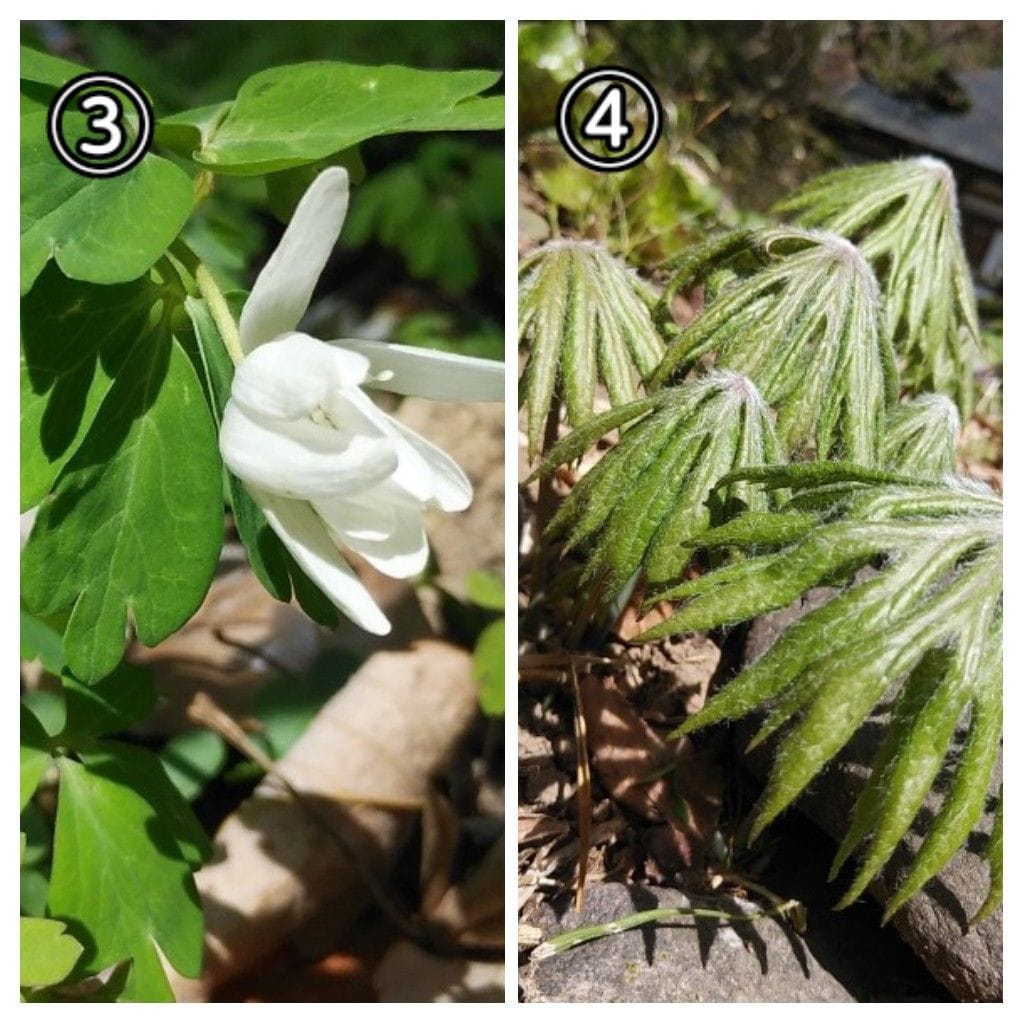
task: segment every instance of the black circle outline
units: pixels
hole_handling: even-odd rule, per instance
[[[560,96],[556,108],[555,131],[564,149],[578,163],[590,169],[605,172],[625,170],[642,162],[655,147],[660,138],[663,126],[663,116],[660,101],[653,87],[636,71],[617,65],[606,65],[587,69],[567,83]],[[601,79],[608,79],[631,86],[641,97],[647,110],[647,128],[636,148],[624,157],[616,158],[604,158],[595,156],[577,144],[570,131],[568,115],[574,100],[583,87]]]
[[[68,81],[55,96],[48,109],[46,126],[48,139],[53,152],[64,166],[83,177],[96,178],[111,178],[129,172],[145,157],[152,143],[154,128],[154,116],[152,107],[142,90],[124,76],[111,72],[87,72]],[[70,100],[86,85],[112,85],[124,92],[134,103],[140,121],[140,130],[134,146],[127,156],[115,164],[94,166],[88,163],[81,162],[69,153],[68,148],[59,130],[60,119]],[[123,108],[116,96],[111,96],[116,101]]]

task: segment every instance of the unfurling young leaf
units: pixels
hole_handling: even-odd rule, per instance
[[[740,621],[788,604],[816,585],[844,583],[831,599],[792,624],[761,659],[746,668],[682,727],[684,733],[767,706],[770,710],[754,744],[792,720],[755,813],[750,836],[755,837],[793,800],[849,739],[878,702],[891,690],[898,693],[887,733],[836,859],[836,869],[863,843],[863,863],[841,906],[859,895],[908,832],[951,747],[958,762],[949,790],[908,874],[886,910],[889,916],[936,874],[963,843],[982,812],[999,745],[1001,725],[1001,501],[984,487],[954,478],[934,483],[833,465],[786,466],[732,476],[793,492],[777,517],[795,516],[795,530],[745,528],[755,539],[753,556],[667,590],[654,599],[688,599],[679,612],[640,637],[638,641]],[[757,519],[756,513],[742,513],[738,520],[707,532],[700,541],[710,547],[737,544],[737,521]],[[962,746],[953,741],[957,723],[969,709],[971,726]],[[992,879],[998,878],[996,846]]]
[[[868,466],[877,464],[885,407],[896,398],[896,380],[892,348],[879,333],[879,294],[873,272],[855,246],[838,235],[784,228],[723,236],[695,253],[683,255],[659,308],[663,314],[677,289],[716,278],[715,293],[698,318],[676,335],[649,384],[659,387],[713,353],[716,367],[747,375],[778,415],[776,429],[785,453],[796,455],[813,451],[819,458],[840,457]]]
[[[955,181],[949,166],[933,157],[923,156],[912,159],[841,169],[812,180],[776,209],[796,213],[801,223],[833,231],[855,242],[879,275],[885,300],[883,334],[901,356],[901,379],[915,391],[935,390],[954,398],[964,418],[973,408],[972,369],[980,348],[980,331],[970,271],[961,241]]]
[[[559,241],[543,246],[522,260],[519,270],[519,341],[529,352],[528,362],[521,383],[520,401],[527,407],[530,458],[540,451],[544,426],[557,390],[559,399],[565,402],[568,422],[577,427],[584,425],[593,414],[598,379],[604,384],[614,407],[637,399],[639,381],[654,370],[665,349],[649,316],[654,294],[647,284],[594,242]]]
[[[551,522],[549,536],[564,539],[566,549],[588,546],[585,580],[600,583],[609,598],[641,567],[654,585],[678,578],[693,552],[696,539],[707,527],[711,513],[705,502],[719,478],[738,468],[778,461],[780,453],[767,408],[751,382],[737,373],[715,371],[698,380],[673,387],[593,419],[588,426],[571,434],[553,448],[537,472],[542,475],[579,456],[599,436],[632,420],[638,421],[623,432],[618,445],[576,485]],[[765,492],[740,481],[716,494],[716,499],[729,505],[767,509]]]
[[[960,427],[960,421],[955,404],[943,395],[929,393],[890,409],[883,449],[883,463],[890,470],[927,479],[934,479],[954,472],[956,465],[956,442]]]

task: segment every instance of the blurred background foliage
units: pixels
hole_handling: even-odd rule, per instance
[[[843,162],[841,147],[813,116],[816,94],[837,82],[857,75],[878,84],[892,95],[912,98],[924,108],[962,110],[963,99],[954,75],[965,70],[1002,66],[1002,38],[1000,22],[686,21],[575,22],[561,21],[522,23],[519,30],[520,143],[526,182],[546,203],[528,202],[525,218],[526,244],[543,240],[559,223],[573,234],[599,239],[637,264],[657,263],[710,232],[759,219],[779,198],[810,178]],[[556,102],[565,84],[583,69],[601,64],[623,65],[643,74],[657,89],[667,116],[662,142],[644,165],[621,173],[595,175],[571,161],[560,148],[552,127]]]
[[[499,132],[395,135],[376,139],[342,155],[354,185],[346,232],[318,288],[321,325],[340,334],[373,333],[396,340],[500,359],[503,355],[503,143]],[[272,66],[323,59],[369,64],[392,63],[430,69],[504,68],[503,22],[376,22],[161,22],[23,21],[21,42],[87,66],[122,73],[146,90],[158,116],[231,99],[248,76]],[[184,236],[225,288],[249,288],[257,270],[272,250],[297,199],[320,166],[260,178],[217,176],[213,190],[190,221]]]

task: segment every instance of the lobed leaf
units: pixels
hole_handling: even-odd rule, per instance
[[[392,65],[369,66],[327,61],[320,61],[270,68],[246,79],[226,114],[215,113],[216,123],[193,158],[216,172],[236,174],[264,174],[321,160],[370,138],[402,132],[473,130],[500,130],[504,125],[504,97],[478,95],[498,83],[500,72],[480,70],[441,71],[417,69]],[[199,139],[208,118],[199,110],[192,117]]]
[[[544,428],[560,380],[569,423],[577,428],[585,425],[593,415],[598,381],[604,385],[614,406],[628,405],[638,397],[640,381],[654,369],[665,349],[652,323],[649,309],[654,297],[646,285],[620,262],[594,243],[559,240],[543,246],[522,260],[519,271],[519,342],[529,350],[528,362],[520,383],[521,401],[527,408],[529,456],[534,457],[540,450]]]
[[[641,568],[655,585],[681,575],[692,553],[696,538],[709,526],[711,512],[705,503],[720,478],[738,465],[754,459],[773,461],[779,454],[768,413],[756,390],[739,374],[715,371],[700,379],[626,406],[568,437],[553,450],[543,467],[585,448],[595,432],[616,421],[650,410],[650,414],[625,430],[619,444],[578,482],[549,525],[549,537],[564,539],[566,550],[587,545],[584,583],[603,579],[606,593],[615,593]],[[720,498],[747,501],[757,508],[768,508],[763,492],[752,494],[739,486],[720,493]]]
[[[674,338],[649,382],[653,389],[693,367],[701,358],[714,352],[715,366],[747,375],[778,414],[776,428],[784,451],[791,454],[813,450],[821,460],[835,455],[868,466],[877,464],[885,407],[894,400],[896,383],[892,347],[879,333],[879,289],[868,264],[853,245],[834,234],[794,229],[767,229],[757,232],[726,237],[717,248],[708,249],[708,259],[732,260],[737,270],[734,280],[710,301],[700,315]],[[685,279],[677,273],[662,299],[663,308]],[[682,269],[694,271],[691,282],[707,271],[691,260]]]
[[[763,517],[745,513],[701,536],[700,543],[728,543],[759,553],[665,592],[689,600],[671,619],[638,638],[638,642],[691,629],[711,628],[783,606],[820,581],[842,586],[831,598],[790,625],[762,657],[748,667],[677,731],[683,733],[768,706],[769,712],[753,744],[788,722],[794,723],[782,742],[751,826],[752,839],[797,798],[818,771],[842,748],[882,696],[895,687],[897,697],[890,724],[833,865],[833,873],[857,848],[865,847],[861,866],[841,906],[856,899],[910,829],[945,760],[963,711],[971,707],[971,729],[956,756],[957,767],[941,810],[932,823],[905,880],[887,908],[887,918],[939,871],[964,841],[982,812],[998,747],[1000,725],[1001,507],[997,496],[979,486],[952,478],[934,482],[842,467],[793,466],[790,472],[776,466],[732,476],[759,479],[766,488],[789,487],[795,494],[783,511]],[[998,843],[994,844],[993,891],[999,890]]]
[[[43,501],[22,555],[22,597],[29,612],[44,616],[70,610],[63,642],[64,657],[72,674],[88,684],[109,674],[123,657],[129,621],[142,642],[153,646],[183,624],[201,603],[215,571],[223,533],[220,462],[213,425],[202,389],[190,361],[169,328],[170,302],[162,297],[152,308],[145,327],[129,344],[80,444],[63,468],[54,492]],[[150,298],[149,284],[136,282],[138,304]]]
[[[174,1001],[157,950],[185,977],[198,977],[202,964],[203,922],[197,893],[188,867],[200,827],[182,815],[181,807],[170,801],[171,783],[152,774],[163,771],[154,757],[141,749],[107,743],[78,761],[60,758],[60,783],[49,902],[53,916],[68,921],[69,929],[86,947],[75,974],[93,973],[130,957],[134,963],[124,994],[133,1001]]]
[[[939,391],[954,399],[965,418],[973,407],[972,363],[980,352],[980,332],[972,282],[960,235],[955,181],[949,166],[930,156],[910,159],[842,169],[814,179],[777,206],[778,211],[795,213],[801,223],[835,232],[854,241],[879,274],[885,301],[882,334],[901,356],[902,379],[915,391]]]

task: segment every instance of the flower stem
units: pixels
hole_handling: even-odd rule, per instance
[[[240,364],[245,357],[241,348],[238,328],[231,313],[226,300],[208,269],[201,262],[196,268],[195,277],[200,293],[207,304],[229,355],[236,366]]]

